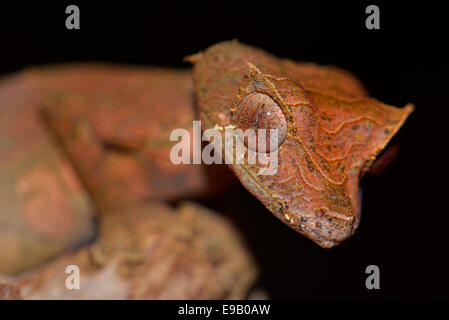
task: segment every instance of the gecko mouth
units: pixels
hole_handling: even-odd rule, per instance
[[[324,248],[331,248],[341,244],[344,240],[329,238],[325,237],[314,230],[298,219],[294,221],[291,219],[287,219],[283,210],[283,205],[271,195],[269,191],[254,178],[244,165],[236,165],[234,164],[229,166],[247,190],[262,202],[266,208],[280,220],[290,227],[292,229]],[[299,217],[302,215],[290,213],[295,217]]]
[[[330,237],[326,237],[317,232],[312,228],[301,222],[297,225],[290,226],[300,233],[304,235],[319,245],[324,248],[331,248],[336,246],[344,242],[348,238],[353,235],[357,228],[360,222],[360,206],[362,198],[362,190],[359,186],[358,193],[358,201],[359,207],[357,208],[358,214],[354,216],[353,220],[349,224],[350,228],[345,232],[343,237],[335,238]],[[299,213],[298,216],[302,216]]]
[[[325,238],[319,234],[309,227],[308,227],[304,224],[300,223],[299,225],[295,226],[290,226],[293,228],[297,231],[313,241],[320,246],[324,248],[331,248],[336,246],[342,243],[343,242],[332,239]]]

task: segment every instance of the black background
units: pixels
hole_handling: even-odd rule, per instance
[[[437,2],[412,3],[395,1],[395,5],[382,1],[347,3],[305,1],[236,3],[212,1],[198,5],[167,2],[165,6],[139,1],[107,2],[57,1],[45,3],[24,3],[16,5],[0,4],[0,74],[14,72],[27,66],[69,61],[108,61],[133,64],[189,67],[181,58],[223,40],[236,39],[262,48],[276,55],[296,60],[336,65],[348,69],[360,78],[374,97],[383,102],[401,107],[410,101],[416,105],[416,109],[399,133],[400,154],[393,164],[384,174],[366,179],[362,184],[364,194],[361,225],[354,237],[335,249],[325,251],[289,229],[271,215],[241,187],[237,186],[227,196],[240,207],[232,210],[245,230],[248,240],[262,269],[261,286],[274,298],[449,298],[449,264],[448,253],[449,213],[447,207],[448,194],[446,181],[447,155],[448,61],[447,43],[448,39],[444,11]],[[81,30],[65,29],[65,7],[70,4],[78,4],[81,12]],[[381,290],[365,289],[365,267],[371,264],[379,265],[381,272]],[[365,9],[371,3],[380,7],[381,30],[365,29]]]

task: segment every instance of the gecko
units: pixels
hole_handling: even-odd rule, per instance
[[[184,199],[205,198],[222,194],[235,178],[275,216],[291,228],[324,248],[332,248],[350,238],[358,227],[362,210],[359,183],[414,109],[411,103],[401,109],[382,103],[371,97],[357,78],[341,68],[278,58],[262,50],[233,40],[216,44],[205,50],[184,59],[193,65],[192,70],[100,64],[71,64],[31,68],[5,78],[0,83],[0,113],[1,117],[0,172],[4,178],[0,186],[0,238],[8,249],[0,251],[0,272],[15,274],[41,266],[51,259],[51,265],[25,278],[23,285],[30,296],[39,297],[39,292],[64,292],[52,288],[55,268],[68,261],[82,265],[90,272],[89,280],[107,277],[114,285],[111,295],[116,298],[169,297],[154,288],[160,285],[150,273],[138,292],[122,276],[142,275],[150,263],[145,257],[159,241],[147,239],[154,230],[166,229],[173,247],[179,247],[179,233],[170,231],[176,225],[193,227],[183,218],[166,218],[156,212],[169,212],[167,216],[177,210],[163,204]],[[192,165],[171,163],[169,156],[174,143],[169,140],[170,132],[179,127],[191,132],[193,120],[200,120],[203,128],[278,129],[279,135],[277,146],[278,171],[271,175],[259,175],[265,164],[254,164]],[[234,251],[239,263],[222,264],[225,274],[233,274],[242,284],[241,290],[226,296],[234,284],[216,279],[219,285],[198,286],[197,292],[184,295],[193,298],[242,297],[257,276],[254,262],[230,226],[221,228],[222,220],[209,219],[210,211],[193,204],[186,206],[204,218],[194,220],[202,241],[217,243],[215,249],[224,252],[221,260],[230,261]],[[211,271],[218,265],[203,251],[201,261]],[[183,245],[186,256],[199,257],[195,250],[204,250]],[[213,241],[204,234],[208,230],[221,230]],[[66,255],[66,250],[80,246],[78,253]],[[99,234],[91,218],[97,215]],[[119,276],[106,276],[111,267]],[[97,233],[98,240],[85,245]],[[82,297],[91,297],[88,290]]]

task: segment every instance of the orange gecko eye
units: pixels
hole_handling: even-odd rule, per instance
[[[252,93],[245,97],[238,106],[234,116],[236,126],[244,132],[239,134],[240,139],[250,150],[261,152],[271,152],[276,151],[279,146],[285,141],[287,129],[286,119],[279,105],[268,95],[261,93]],[[262,143],[265,139],[265,148],[260,148],[260,143]],[[269,140],[273,135],[273,141]],[[277,136],[272,134],[277,132]],[[252,144],[247,142],[252,140]],[[265,129],[263,132],[259,129]],[[277,131],[271,131],[273,129]],[[247,131],[247,129],[252,129]]]

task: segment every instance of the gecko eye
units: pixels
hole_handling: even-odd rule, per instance
[[[250,149],[254,151],[258,151],[259,144],[265,140],[265,148],[260,151],[270,152],[275,151],[285,140],[287,129],[286,119],[279,105],[268,95],[261,93],[252,93],[245,97],[238,106],[234,116],[235,122],[238,128],[242,130],[243,134],[239,133],[240,140]],[[277,129],[277,139],[276,137],[270,129]],[[273,141],[269,141],[271,136],[273,136]],[[265,132],[260,130],[265,128]],[[255,137],[257,137],[257,143],[256,141]]]

